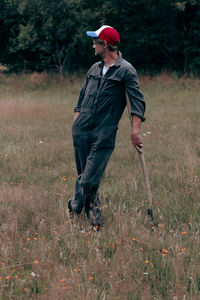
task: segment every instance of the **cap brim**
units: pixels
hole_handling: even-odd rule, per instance
[[[87,31],[86,34],[91,37],[98,38],[98,35],[93,31]]]

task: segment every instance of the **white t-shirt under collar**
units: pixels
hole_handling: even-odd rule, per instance
[[[102,72],[103,76],[104,76],[110,67],[114,65],[113,63],[112,65],[111,65],[108,67],[107,68],[104,64]]]

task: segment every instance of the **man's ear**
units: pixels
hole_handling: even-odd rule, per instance
[[[108,45],[107,41],[103,40],[104,44],[104,48],[107,48],[108,46]]]

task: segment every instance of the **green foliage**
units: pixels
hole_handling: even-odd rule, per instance
[[[17,63],[17,59],[12,56],[12,51],[15,47],[17,43],[17,38],[19,31],[20,17],[18,13],[17,8],[19,1],[20,0],[1,0],[0,7],[0,63],[7,64],[7,63],[11,63],[12,64]]]
[[[119,31],[121,38],[121,46],[124,57],[131,61],[138,69],[154,73],[163,69],[174,70],[181,73],[192,73],[199,76],[200,56],[200,4],[198,0],[165,0],[153,1],[147,0],[133,1],[127,0],[107,1],[75,0],[2,0],[0,22],[1,46],[0,62],[8,65],[15,70],[56,70],[61,73],[74,69],[91,65],[95,60],[90,40],[85,33],[88,29],[95,30],[105,23],[114,27]]]

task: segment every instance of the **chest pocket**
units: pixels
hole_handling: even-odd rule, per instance
[[[117,75],[111,75],[109,76],[108,74],[108,78],[106,75],[105,78],[106,80],[115,82],[118,83],[116,82],[121,82],[122,80],[122,78]]]
[[[87,96],[91,96],[95,94],[97,91],[99,87],[102,77],[102,76],[94,74],[90,74],[88,80],[88,82],[85,93],[86,98]]]
[[[113,75],[107,76],[105,74],[104,81],[104,86],[105,92],[111,91],[112,93],[115,92],[113,93],[118,93],[121,88],[123,87],[123,83],[122,78],[118,77],[120,76]]]

